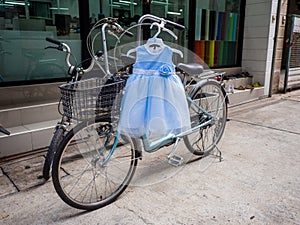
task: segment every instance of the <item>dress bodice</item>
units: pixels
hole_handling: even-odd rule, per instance
[[[174,73],[175,67],[173,64],[172,59],[172,49],[169,47],[165,45],[162,48],[159,52],[151,52],[151,49],[145,45],[143,45],[136,48],[136,61],[134,65],[133,66],[133,74],[143,74],[145,75],[150,74],[154,75],[161,71],[167,67],[169,73]]]

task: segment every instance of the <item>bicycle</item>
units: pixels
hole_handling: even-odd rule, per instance
[[[118,132],[117,127],[122,100],[122,92],[118,92],[118,87],[124,83],[122,79],[108,86],[102,83],[98,84],[93,80],[93,84],[80,81],[64,86],[65,95],[72,93],[74,96],[78,89],[81,96],[74,97],[82,103],[91,98],[105,112],[109,112],[109,118],[105,115],[96,113],[97,109],[89,102],[78,107],[74,105],[74,99],[68,102],[72,112],[78,108],[84,110],[75,114],[84,116],[84,120],[69,131],[62,140],[54,156],[52,176],[55,189],[57,193],[64,202],[73,207],[85,210],[94,210],[112,203],[123,193],[128,186],[135,172],[139,159],[143,159],[141,146],[147,152],[152,153],[165,146],[173,145],[168,157],[168,162],[174,166],[181,166],[183,162],[181,157],[174,153],[179,142],[182,138],[188,150],[194,155],[206,156],[216,148],[218,156],[221,160],[221,152],[217,146],[224,132],[227,118],[227,107],[228,99],[225,91],[219,82],[213,79],[220,74],[209,71],[203,71],[203,66],[196,64],[186,64],[182,63],[177,65],[178,70],[182,71],[182,81],[188,93],[186,97],[189,108],[191,124],[191,128],[175,135],[171,133],[152,142],[146,134],[139,138],[131,138]],[[175,28],[183,26],[152,15],[147,15],[142,18],[159,23],[164,30],[166,24]],[[114,97],[111,101],[106,101],[112,92]],[[192,81],[193,77],[197,77],[195,85]],[[107,104],[109,109],[105,111]],[[111,91],[106,92],[102,89]],[[142,144],[140,147],[140,139]]]
[[[85,69],[83,69],[82,65],[72,65],[70,61],[71,51],[70,47],[65,43],[48,37],[46,40],[47,41],[56,45],[57,46],[49,46],[45,48],[47,49],[52,48],[61,51],[65,51],[66,53],[65,61],[68,68],[68,73],[71,77],[70,84],[80,80],[83,75],[91,71],[94,67],[95,63],[98,63],[98,61],[104,62],[105,69],[101,68],[103,74],[110,74],[109,67],[109,60],[111,60],[107,54],[106,37],[107,32],[112,36],[116,37],[114,33],[121,33],[125,30],[117,23],[117,19],[113,18],[104,18],[96,23],[90,31],[101,28],[102,40],[103,41],[102,45],[103,51],[98,50],[98,51],[91,53],[90,51],[92,57],[90,65]],[[54,133],[49,145],[48,150],[46,154],[42,173],[45,180],[49,180],[51,173],[51,167],[54,155],[57,148],[59,144],[62,140],[66,132],[70,129],[72,121],[72,115],[63,114],[60,109],[61,99],[58,106],[58,111],[62,116],[61,120],[56,124]],[[131,35],[129,32],[127,35]]]

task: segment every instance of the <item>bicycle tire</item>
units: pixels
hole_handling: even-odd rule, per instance
[[[133,177],[137,164],[136,149],[136,142],[132,139],[128,144],[128,139],[120,140],[114,152],[106,165],[101,165],[105,158],[110,152],[111,147],[115,139],[115,132],[107,131],[107,127],[111,126],[109,122],[103,122],[103,119],[96,119],[96,121],[91,120],[80,123],[67,133],[58,148],[53,161],[53,165],[52,178],[55,189],[57,193],[63,201],[72,207],[85,210],[94,210],[105,206],[114,202],[125,190]]]
[[[202,155],[204,156],[210,153],[217,145],[221,139],[224,132],[227,119],[227,106],[228,100],[225,92],[222,86],[217,82],[213,80],[208,80],[199,83],[191,92],[190,96],[195,102],[214,117],[214,122],[210,125],[201,128],[195,132],[184,137],[184,142],[189,151],[196,155]],[[196,114],[192,109],[196,107],[189,103],[189,107],[191,119],[191,123],[192,127],[196,126],[205,121],[205,116]]]
[[[43,167],[43,177],[46,181],[47,180],[50,178],[51,174],[51,166],[53,161],[54,155],[59,144],[62,140],[65,132],[65,129],[61,127],[58,127],[55,131],[51,141],[46,155]]]

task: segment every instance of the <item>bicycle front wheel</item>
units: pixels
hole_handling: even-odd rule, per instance
[[[135,171],[137,164],[137,159],[135,155],[135,148],[133,140],[117,138],[110,122],[102,122],[99,118],[96,122],[92,120],[83,122],[68,132],[58,148],[54,158],[52,176],[55,189],[62,200],[71,206],[79,209],[90,210],[98,209],[111,203],[117,199],[127,187]],[[111,150],[116,138],[119,140],[115,150],[111,156]]]
[[[55,131],[52,139],[47,152],[44,163],[43,168],[43,177],[46,181],[47,180],[50,178],[51,172],[51,167],[54,155],[59,144],[62,140],[64,135],[65,129],[61,127],[58,127]]]
[[[216,147],[220,140],[224,132],[227,119],[227,103],[226,94],[221,86],[218,82],[211,80],[200,83],[191,93],[191,97],[194,102],[200,106],[207,112],[212,116],[212,123],[184,137],[184,142],[189,151],[196,155],[207,155]],[[207,118],[201,110],[197,109],[194,105],[190,103],[189,105],[191,124],[192,128],[204,122]]]

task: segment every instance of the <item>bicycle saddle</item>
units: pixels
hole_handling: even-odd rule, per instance
[[[187,64],[183,63],[179,63],[177,66],[177,68],[181,69],[181,70],[190,75],[198,75],[202,73],[203,71],[203,66],[199,64],[193,63]]]

